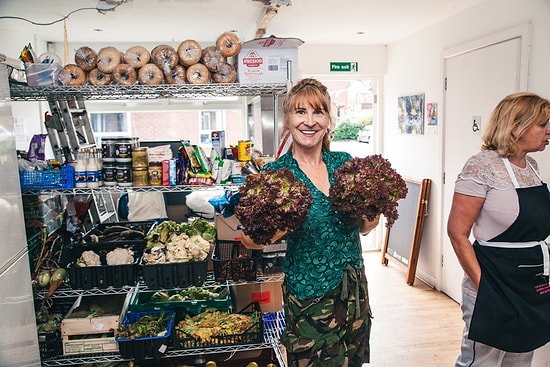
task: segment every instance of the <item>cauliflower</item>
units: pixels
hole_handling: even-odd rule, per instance
[[[166,258],[164,246],[157,246],[152,248],[151,248],[149,252],[148,253],[144,253],[143,257],[143,261],[147,264],[155,264],[164,263],[166,262]]]
[[[119,265],[132,264],[134,261],[134,253],[132,250],[125,248],[116,248],[108,253],[107,252],[106,259],[107,265]]]
[[[77,265],[81,267],[94,266],[100,266],[101,264],[100,256],[95,253],[93,250],[82,251],[80,258],[76,261]]]

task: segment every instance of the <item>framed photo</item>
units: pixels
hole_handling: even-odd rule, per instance
[[[426,124],[430,126],[438,125],[438,104],[434,102],[430,102],[432,103],[426,103]]]
[[[424,135],[424,93],[398,97],[398,128],[400,133],[412,135]]]

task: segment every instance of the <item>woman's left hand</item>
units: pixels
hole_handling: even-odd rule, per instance
[[[380,220],[380,214],[378,214],[372,221],[367,219],[368,218],[363,218],[363,221],[361,225],[360,231],[361,235],[366,235],[369,233],[379,224]]]

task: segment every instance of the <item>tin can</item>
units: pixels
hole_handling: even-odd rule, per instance
[[[251,141],[249,140],[240,140],[242,141],[238,141],[238,147],[237,145],[238,151],[238,160],[241,161],[247,161],[251,160]]]
[[[132,171],[133,183],[132,181],[133,186],[148,186],[149,182],[148,181],[148,169],[146,168],[133,168]]]

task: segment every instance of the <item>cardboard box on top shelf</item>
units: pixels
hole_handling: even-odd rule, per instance
[[[216,213],[215,220],[215,224],[217,235],[217,240],[226,241],[233,241],[237,238],[241,237],[240,223],[238,219],[233,215],[227,218],[220,214]]]
[[[242,84],[269,84],[286,83],[287,79],[288,61],[290,61],[291,74],[290,76],[293,83],[298,80],[298,47],[304,43],[302,40],[295,38],[284,38],[268,37],[247,41],[242,43],[241,49],[237,57],[237,63],[238,81]]]

